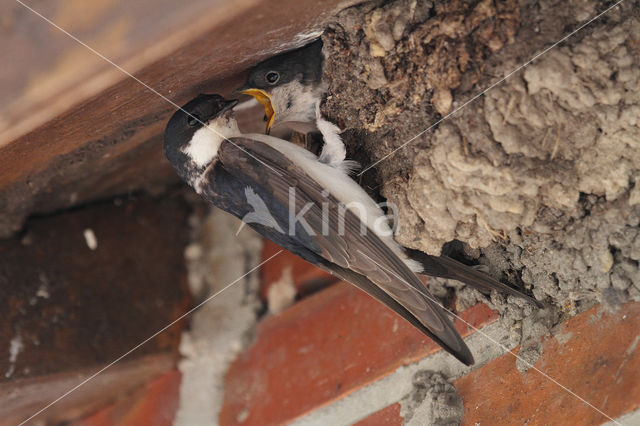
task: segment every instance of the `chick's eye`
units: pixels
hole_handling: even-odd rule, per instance
[[[201,120],[199,116],[195,114],[192,114],[187,117],[187,122],[190,127],[193,127],[197,125]]]
[[[269,71],[265,76],[265,80],[270,84],[275,84],[279,81],[280,77],[279,73],[275,71]]]

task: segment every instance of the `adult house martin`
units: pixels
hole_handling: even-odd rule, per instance
[[[415,274],[423,270],[420,264],[408,258],[404,248],[395,242],[385,214],[369,195],[345,172],[322,162],[312,153],[287,141],[264,134],[241,134],[233,114],[234,100],[226,100],[218,95],[199,95],[172,116],[165,129],[164,148],[167,157],[181,178],[206,200],[238,218],[245,218],[248,225],[266,238],[315,265],[355,285],[396,312],[466,365],[473,365],[473,356],[442,308]],[[538,304],[535,300],[452,259],[423,255],[427,273],[457,279],[484,289],[500,289]]]

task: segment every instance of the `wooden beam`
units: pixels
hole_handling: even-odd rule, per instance
[[[25,216],[34,212],[46,212],[116,193],[170,184],[175,179],[161,153],[161,135],[166,121],[176,107],[117,69],[16,2],[3,29],[7,34],[0,40],[0,51],[10,66],[0,72],[0,96],[8,101],[2,107],[0,129],[0,236],[19,229]],[[143,0],[136,2],[121,0],[101,0],[94,2],[59,0],[48,3],[30,2],[36,10],[110,58],[178,106],[202,91],[227,94],[240,83],[247,67],[277,52],[295,47],[317,36],[333,14],[359,0],[279,0],[194,1],[181,4],[168,0]]]

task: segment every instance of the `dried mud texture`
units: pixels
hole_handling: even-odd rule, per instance
[[[364,145],[376,148],[370,160],[379,158],[423,130],[441,114],[445,114],[452,109],[452,89],[472,87],[477,81],[484,58],[513,40],[519,25],[519,11],[514,0],[502,2],[496,6],[491,1],[473,2],[454,1],[442,2],[399,0],[382,5],[381,1],[371,2],[343,11],[323,35],[326,53],[329,57],[325,65],[325,78],[331,83],[330,94],[323,109],[327,115],[352,133],[352,152]],[[408,171],[411,167],[411,150],[403,150],[396,155],[394,161],[386,163],[383,177],[396,176],[398,171]],[[368,158],[355,155],[366,166]]]
[[[407,246],[438,255],[445,243],[456,240],[464,243],[466,255],[488,266],[490,274],[530,289],[536,297],[551,306],[535,320],[548,326],[597,302],[612,308],[629,299],[640,300],[640,177],[640,8],[637,1],[627,1],[604,16],[414,140],[365,175],[364,184],[397,205],[400,219],[396,239]],[[330,96],[323,109],[347,129],[344,136],[355,158],[367,165],[392,152],[454,108],[460,106],[613,3],[589,1],[522,1],[518,2],[448,2],[441,4],[409,1],[369,4],[344,11],[325,36]],[[502,320],[526,341],[539,334],[530,307],[492,295],[492,304],[504,313]],[[480,296],[468,288],[458,290],[458,305],[470,304]],[[377,182],[367,175],[377,174]]]
[[[464,409],[462,400],[451,383],[441,374],[429,371],[421,371],[415,375],[413,381],[414,391],[401,402],[402,406],[401,414],[405,421],[404,425],[413,426],[424,425],[441,426],[460,425],[464,414]]]

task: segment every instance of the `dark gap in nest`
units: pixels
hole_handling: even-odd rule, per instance
[[[591,206],[594,204],[590,202],[590,194],[584,193],[585,192],[580,192],[579,194],[578,205],[582,207],[583,213],[582,219],[591,215]]]
[[[478,259],[470,258],[465,255],[464,245],[465,244],[458,240],[453,240],[444,244],[442,250],[442,255],[446,256],[465,264],[468,266],[474,266],[479,265]]]

